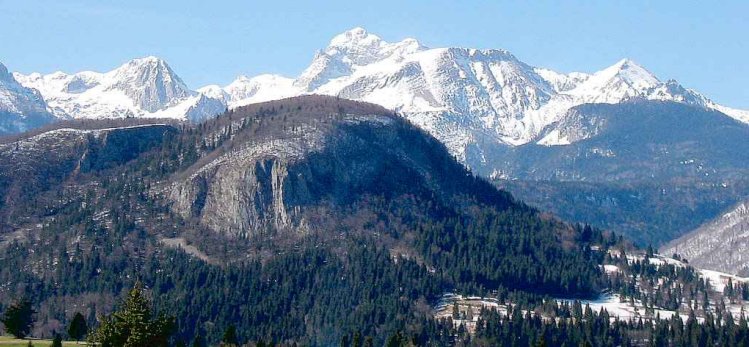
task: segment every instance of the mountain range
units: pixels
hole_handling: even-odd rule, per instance
[[[624,59],[596,73],[560,73],[526,64],[507,51],[498,49],[484,50],[461,48],[428,48],[412,38],[391,44],[361,28],[355,28],[333,37],[327,47],[317,52],[309,66],[295,79],[277,75],[241,76],[227,86],[210,85],[192,91],[164,60],[154,57],[135,59],[107,73],[92,72],[13,75],[20,85],[40,91],[50,112],[59,118],[147,117],[186,119],[196,121],[212,116],[228,108],[304,94],[322,94],[375,103],[398,112],[445,143],[453,154],[473,165],[466,154],[475,147],[478,156],[494,145],[516,146],[530,142],[548,146],[569,144],[591,136],[565,121],[572,107],[589,103],[617,104],[632,99],[671,101],[717,110],[743,122],[749,122],[749,112],[733,109],[714,103],[706,97],[671,80],[664,82],[633,61]]]
[[[102,73],[86,71],[70,75],[60,72],[44,75],[33,73],[29,75],[13,74],[16,80],[28,88],[32,88],[40,92],[46,102],[49,112],[59,119],[88,119],[137,117],[150,118],[173,118],[197,121],[214,116],[226,109],[225,105],[200,93],[190,90],[165,61],[154,57],[148,57],[132,60],[110,72]]]
[[[395,345],[453,346],[475,338],[475,345],[499,345],[514,338],[487,339],[500,327],[488,325],[498,313],[518,320],[535,312],[534,320],[552,319],[545,331],[584,317],[597,320],[586,327],[569,323],[550,344],[561,344],[591,326],[608,327],[595,335],[594,345],[608,345],[601,341],[650,341],[671,338],[667,327],[682,318],[689,327],[717,316],[724,322],[739,318],[749,303],[748,279],[695,269],[686,263],[637,248],[626,239],[588,225],[571,224],[525,204],[460,164],[443,143],[383,106],[328,96],[312,95],[242,106],[196,124],[173,120],[133,118],[62,121],[34,131],[0,139],[0,303],[31,295],[38,314],[33,336],[51,336],[69,321],[71,310],[80,311],[92,325],[117,307],[116,297],[136,283],[142,283],[157,310],[175,317],[174,340],[185,341],[200,335],[212,342],[221,340],[226,327],[234,327],[245,340],[316,346],[335,345],[354,330],[373,339],[368,345],[385,345],[388,336],[402,330],[412,343]],[[464,307],[470,302],[485,301],[491,306]],[[726,333],[701,332],[702,336],[730,336]],[[728,287],[723,279],[734,281],[735,287]],[[722,325],[705,323],[705,329]]]
[[[4,74],[0,86],[0,133],[15,133],[58,120],[116,118],[169,118],[199,122],[227,110],[259,102],[309,94],[319,94],[374,103],[394,111],[443,142],[451,153],[475,173],[491,178],[525,200],[572,220],[600,225],[625,234],[642,244],[661,244],[698,226],[748,195],[746,164],[749,160],[744,139],[749,135],[749,112],[723,106],[673,80],[663,81],[633,61],[626,58],[596,73],[561,73],[524,63],[508,51],[496,49],[430,48],[413,39],[389,43],[359,27],[336,35],[326,47],[317,52],[308,67],[296,78],[275,75],[241,76],[226,86],[208,85],[194,90],[187,86],[167,62],[155,57],[137,58],[109,72]],[[612,211],[612,206],[652,206],[646,210],[638,208]],[[572,193],[585,204],[569,203]]]

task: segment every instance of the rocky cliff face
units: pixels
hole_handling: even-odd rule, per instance
[[[449,202],[457,186],[471,187],[477,184],[475,178],[449,156],[442,144],[388,111],[377,106],[327,97],[311,96],[298,98],[299,104],[287,101],[267,103],[237,109],[218,121],[225,124],[206,123],[208,138],[223,139],[217,148],[183,172],[174,176],[165,194],[172,203],[172,209],[185,219],[191,219],[210,230],[235,237],[254,237],[264,233],[290,231],[303,234],[310,231],[310,224],[319,229],[347,218],[346,211],[353,211],[368,198],[399,197],[409,194],[427,194]],[[494,192],[498,197],[506,198],[503,193]]]
[[[129,62],[110,73],[112,81],[106,89],[119,90],[130,98],[137,107],[149,112],[154,112],[173,105],[176,100],[183,99],[194,94],[163,60],[153,57],[140,58]]]
[[[0,64],[0,135],[25,131],[37,127],[41,126],[52,121],[54,117],[47,111],[47,105],[40,93],[33,89],[22,86],[7,69],[1,62]]]
[[[174,210],[184,218],[197,218],[200,224],[220,233],[244,237],[261,233],[271,229],[282,230],[292,226],[284,194],[288,177],[288,168],[298,159],[288,149],[296,144],[291,142],[254,144],[236,152],[223,155],[199,170],[190,177],[175,184],[170,193],[170,197],[174,202]],[[302,221],[297,219],[294,226],[299,226]]]

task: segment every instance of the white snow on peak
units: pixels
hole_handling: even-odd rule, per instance
[[[0,133],[3,133],[27,130],[32,124],[26,124],[31,121],[38,126],[46,119],[51,117],[48,111],[46,102],[42,96],[37,90],[23,86],[8,70],[6,66],[0,63]]]
[[[749,110],[741,110],[728,107],[711,102],[710,107],[727,115],[741,122],[749,124]]]
[[[388,42],[358,26],[335,36],[326,47],[317,52],[309,65],[299,76],[292,78],[275,75],[241,76],[227,86],[211,85],[191,91],[164,60],[154,57],[137,58],[108,73],[85,72],[69,75],[61,72],[48,75],[33,74],[26,76],[16,74],[16,78],[25,86],[39,90],[57,117],[88,118],[160,115],[184,119],[191,117],[183,112],[198,114],[201,119],[220,109],[305,94],[322,94],[375,103],[395,110],[445,143],[453,154],[464,160],[469,149],[480,159],[491,146],[510,146],[534,143],[545,145],[566,145],[595,135],[595,131],[560,128],[574,126],[579,122],[565,121],[573,107],[588,103],[618,103],[637,98],[680,102],[718,110],[742,122],[749,123],[749,111],[736,110],[716,104],[693,90],[686,89],[674,81],[661,82],[655,75],[628,58],[595,73],[563,73],[527,65],[505,50],[482,50],[463,48],[427,48],[414,39]]]
[[[228,98],[227,103],[233,107],[243,106],[248,104],[290,97],[300,93],[293,86],[294,80],[282,76],[269,74],[265,74],[249,78],[245,76],[241,76],[224,88],[223,89]]]
[[[404,60],[406,56],[427,49],[414,39],[407,39],[394,43],[387,42],[361,28],[355,28],[334,37],[327,48],[317,53],[309,67],[295,80],[294,85],[301,90],[310,92],[339,77],[350,75],[362,67],[385,61],[396,63]]]
[[[153,56],[136,59],[130,61],[118,68],[106,74],[105,78],[108,83],[105,90],[116,90],[120,91],[129,97],[137,107],[149,112],[155,112],[176,104],[181,100],[194,94],[176,74],[166,62]]]
[[[131,60],[111,71],[103,73],[88,71],[71,74],[57,72],[46,75],[35,73],[27,75],[15,74],[16,79],[26,86],[40,91],[45,98],[53,114],[62,119],[75,118],[160,117],[182,119],[192,119],[194,114],[199,114],[198,118],[216,114],[225,108],[221,101],[207,101],[203,96],[189,88],[164,60],[153,56]]]
[[[534,68],[535,72],[551,84],[557,92],[562,92],[567,91],[576,87],[591,77],[589,74],[578,72],[574,72],[567,74],[560,73],[544,68]]]
[[[719,109],[717,105],[695,92],[684,88],[674,81],[662,82],[652,73],[632,60],[624,59],[596,73],[571,72],[566,74],[527,65],[505,50],[482,50],[462,48],[427,48],[412,38],[390,43],[358,26],[335,36],[326,47],[317,52],[309,66],[295,79],[272,75],[263,75],[251,78],[242,76],[219,91],[214,85],[199,90],[215,97],[222,96],[230,108],[257,102],[304,94],[322,94],[375,103],[395,110],[445,143],[458,158],[465,159],[468,148],[473,147],[481,157],[485,145],[519,145],[534,142],[544,145],[566,145],[595,135],[596,131],[584,131],[577,129],[554,129],[559,124],[576,124],[562,121],[573,107],[587,103],[618,103],[637,98],[674,101]],[[725,108],[724,112],[736,118],[749,120],[749,115]]]
[[[364,65],[396,55],[401,57],[406,54],[413,53],[425,49],[416,39],[408,38],[396,43],[389,43],[382,40],[379,36],[369,33],[361,27],[357,27],[335,36],[324,51],[324,54],[335,56],[341,56],[342,60],[349,62],[353,65]]]
[[[617,103],[630,98],[641,96],[648,90],[657,86],[660,82],[654,75],[639,65],[628,59],[624,59],[605,69],[595,73],[586,79],[576,87],[561,93],[576,97],[575,103]]]
[[[605,78],[619,78],[628,83],[633,87],[639,89],[646,89],[654,86],[660,82],[653,74],[635,62],[629,59],[623,59],[610,67],[603,70],[595,74],[593,77],[601,76]]]
[[[368,46],[378,45],[382,43],[382,41],[378,36],[368,33],[363,27],[356,27],[335,36],[330,42],[329,47],[350,47],[359,45]]]
[[[223,101],[226,100],[227,96],[221,86],[214,84],[198,88],[197,92],[211,98]]]

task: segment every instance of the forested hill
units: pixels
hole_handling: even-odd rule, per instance
[[[443,293],[453,291],[490,295],[530,305],[550,296],[593,298],[612,284],[600,267],[610,247],[629,247],[617,237],[586,227],[571,226],[524,205],[463,168],[438,141],[391,112],[374,105],[321,96],[306,96],[242,107],[197,125],[175,124],[73,124],[7,141],[0,145],[0,203],[2,262],[0,273],[0,302],[5,305],[22,295],[34,301],[40,315],[36,335],[49,335],[77,311],[83,311],[91,322],[112,308],[116,298],[139,278],[149,291],[157,308],[177,317],[177,338],[187,340],[199,333],[215,342],[226,327],[234,324],[244,340],[329,345],[355,329],[380,341],[398,330],[422,334],[425,343],[431,340],[432,306]]]

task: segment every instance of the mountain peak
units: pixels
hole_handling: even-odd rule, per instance
[[[330,42],[329,47],[346,47],[363,45],[368,46],[382,42],[381,38],[373,34],[371,34],[361,27],[356,27],[335,36]]]
[[[13,75],[9,72],[6,66],[0,62],[0,81],[9,81],[14,80],[14,79]]]
[[[25,87],[21,85],[2,63],[0,63],[0,116],[0,135],[25,131],[45,124],[51,121],[52,117],[47,110],[47,105],[40,93],[34,89]]]
[[[154,112],[172,104],[174,100],[185,98],[193,93],[164,60],[153,56],[135,59],[124,64],[110,73],[111,79],[109,89],[116,89],[122,91],[134,101],[135,105],[150,112]]]
[[[125,70],[130,71],[134,70],[153,69],[160,69],[168,71],[172,74],[171,68],[168,63],[164,60],[160,58],[153,56],[149,56],[145,57],[133,59],[118,67],[115,71]]]
[[[635,66],[639,67],[641,65],[637,64],[634,60],[625,57],[625,58],[620,59],[617,63],[614,64],[614,66],[618,66],[621,68],[626,68],[631,66]]]
[[[637,90],[641,90],[651,88],[660,82],[656,76],[646,69],[634,61],[628,58],[626,58],[619,61],[613,65],[595,74],[601,78],[607,79],[612,79],[617,78],[622,80]]]
[[[356,27],[334,37],[326,48],[316,54],[311,64],[299,77],[294,83],[295,87],[309,92],[313,91],[322,85],[335,78],[349,75],[361,67],[384,61],[400,62],[409,55],[427,49],[416,40],[409,37],[399,42],[391,43],[384,41],[378,36],[367,32],[364,28]]]
[[[356,27],[335,36],[331,41],[328,46],[324,51],[327,55],[335,55],[339,54],[348,55],[352,54],[357,55],[361,54],[378,55],[389,55],[397,51],[401,51],[404,53],[410,53],[425,49],[416,39],[410,38],[403,39],[402,41],[392,43],[384,41],[378,36],[369,32],[365,29],[361,27]]]
[[[161,58],[154,56],[145,56],[147,57],[136,58],[129,61],[129,63],[141,65],[148,64],[166,64],[165,60]]]

